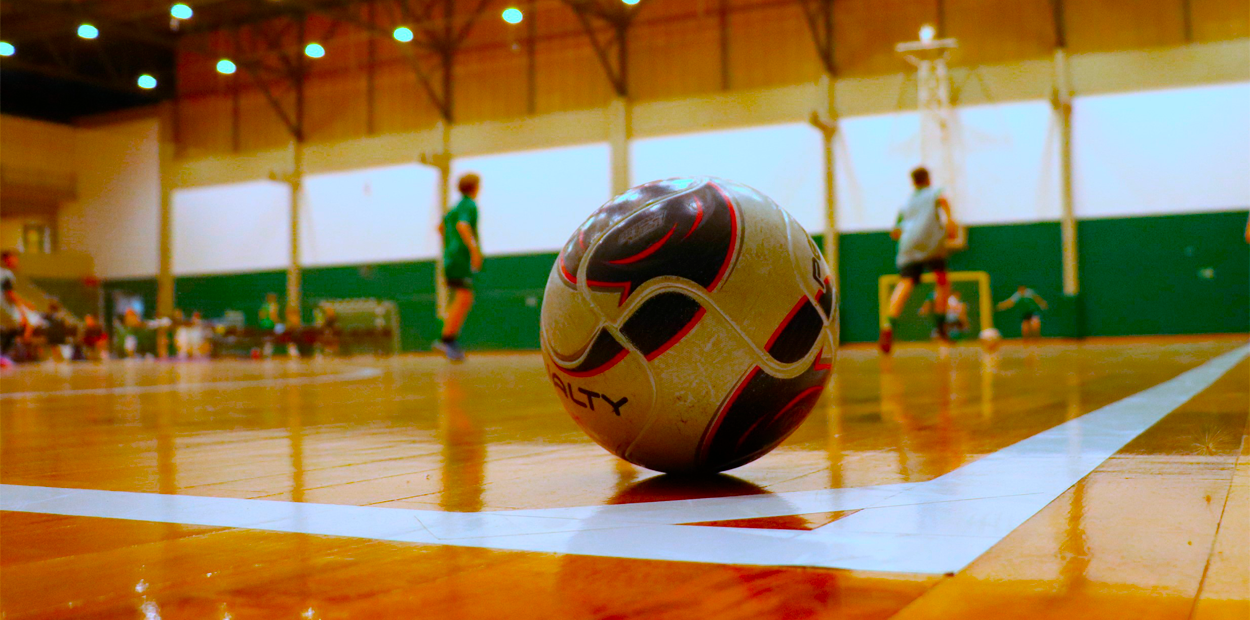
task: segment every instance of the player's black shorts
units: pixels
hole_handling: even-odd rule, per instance
[[[910,279],[914,283],[918,283],[923,272],[946,272],[946,261],[943,257],[924,261],[911,262],[904,265],[899,269],[899,274],[902,279]]]
[[[1022,322],[1029,322],[1034,318],[1038,316],[1038,314],[1034,312],[1030,311],[1022,312]]]
[[[447,278],[445,281],[448,288],[455,290],[458,289],[472,291],[473,287],[472,278]]]

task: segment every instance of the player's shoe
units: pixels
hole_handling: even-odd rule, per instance
[[[883,354],[889,354],[891,350],[893,341],[893,330],[889,328],[883,328],[880,333],[879,346]]]
[[[442,340],[434,341],[433,348],[443,353],[450,361],[459,363],[465,361],[465,354],[454,341],[450,342],[446,342]]]

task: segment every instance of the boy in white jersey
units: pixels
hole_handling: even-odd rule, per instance
[[[919,167],[910,172],[915,191],[900,212],[897,223],[890,236],[899,243],[896,261],[901,279],[893,291],[888,308],[886,324],[881,326],[879,345],[883,353],[888,354],[892,347],[894,325],[924,271],[935,273],[936,282],[933,312],[939,338],[949,340],[946,331],[946,303],[950,295],[950,288],[946,273],[946,239],[957,237],[958,227],[951,213],[950,205],[938,188],[930,187],[930,176],[927,168]]]

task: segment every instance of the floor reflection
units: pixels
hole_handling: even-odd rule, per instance
[[[486,478],[487,446],[483,430],[466,407],[466,394],[459,375],[454,368],[446,367],[436,374],[437,390],[438,431],[441,444],[441,489],[439,495],[439,505],[443,510],[463,512],[474,512],[483,510],[483,495]]]

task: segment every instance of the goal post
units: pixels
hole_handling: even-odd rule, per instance
[[[953,291],[960,291],[969,307],[969,319],[979,332],[993,327],[994,304],[990,287],[990,275],[983,271],[960,271],[946,273]],[[878,287],[879,305],[879,326],[886,323],[890,297],[894,287],[900,279],[899,274],[886,274],[879,277]],[[934,274],[925,272],[912,295],[903,316],[915,316],[915,310],[922,305],[936,282]],[[911,334],[918,329],[901,329],[896,325],[896,340],[911,340],[924,339],[923,335]],[[930,322],[917,320],[913,321],[901,321],[923,326],[923,334],[927,334]]]

